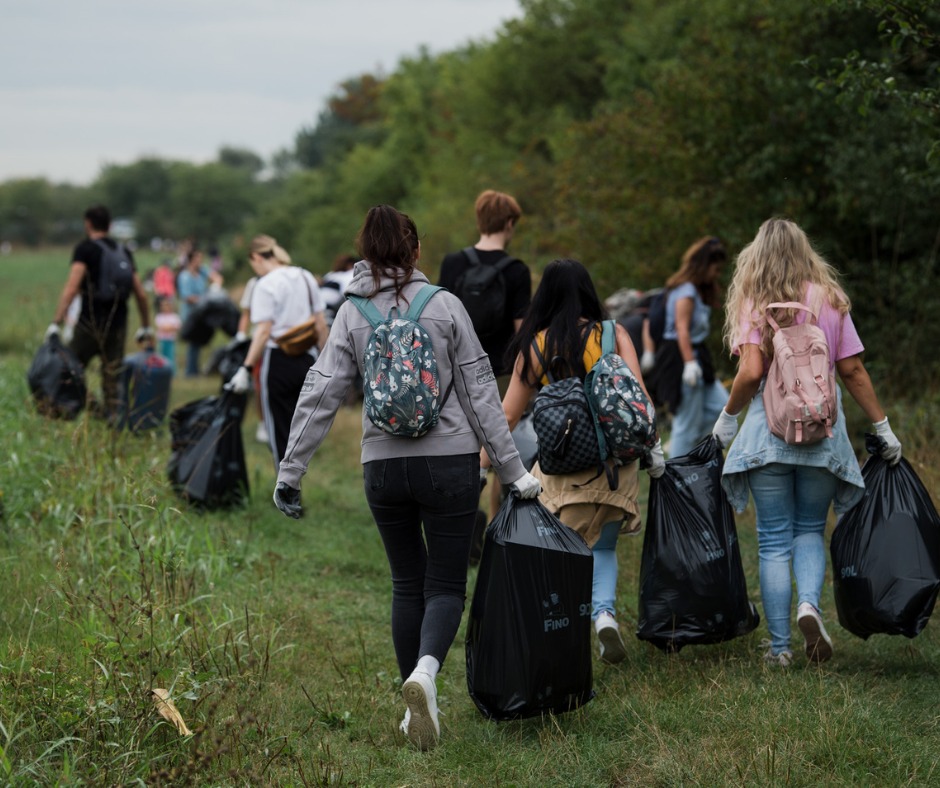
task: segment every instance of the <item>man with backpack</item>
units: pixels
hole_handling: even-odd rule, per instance
[[[102,399],[97,413],[107,419],[115,415],[119,406],[118,377],[125,351],[127,319],[127,300],[133,293],[139,310],[141,327],[136,336],[138,341],[152,338],[148,299],[135,267],[131,252],[109,236],[111,217],[107,207],[99,204],[88,208],[83,215],[87,237],[76,246],[71,257],[70,273],[60,296],[53,321],[45,331],[45,341],[59,333],[70,304],[76,296],[81,296],[81,312],[70,343],[70,348],[85,367],[96,356],[100,356],[102,372]]]
[[[512,369],[505,357],[511,339],[520,326],[531,301],[531,276],[528,267],[520,260],[509,255],[505,250],[511,240],[522,213],[518,203],[511,195],[487,189],[476,198],[475,209],[480,238],[475,245],[446,255],[441,264],[438,284],[456,295],[466,308],[482,346],[488,356],[492,374],[496,378],[501,397],[505,394]],[[494,516],[500,505],[500,484],[495,481],[490,490],[490,517]]]

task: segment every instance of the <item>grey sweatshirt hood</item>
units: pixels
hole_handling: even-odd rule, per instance
[[[375,287],[371,264],[365,260],[361,260],[353,267],[353,278],[344,292],[349,295],[368,297],[372,295]],[[405,287],[413,283],[428,284],[429,280],[425,274],[418,270],[414,270]],[[390,276],[383,274],[380,279],[379,291],[393,289],[396,281]]]

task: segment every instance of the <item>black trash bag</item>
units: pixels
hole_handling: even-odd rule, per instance
[[[205,369],[205,375],[217,373],[221,376],[223,385],[229,382],[237,371],[239,367],[243,365],[251,343],[250,339],[239,340],[234,339],[224,346],[215,350],[210,357]]]
[[[214,509],[240,505],[247,501],[249,491],[248,478],[241,431],[241,425],[247,397],[224,391],[221,396],[208,397],[191,402],[173,411],[170,416],[172,452],[168,465],[168,475],[176,493],[201,508]]]
[[[63,343],[57,334],[52,336],[40,346],[34,357],[27,374],[28,383],[37,405],[39,412],[48,417],[70,420],[76,418],[85,405],[87,391],[84,376],[84,368],[73,352]]]
[[[209,344],[216,329],[220,329],[233,338],[237,332],[241,313],[238,307],[226,294],[208,294],[195,305],[189,313],[180,330],[180,339],[196,346],[203,346]]]
[[[913,638],[921,632],[931,615],[940,587],[940,518],[928,492],[909,463],[903,458],[893,467],[878,455],[880,438],[867,434],[866,447],[871,454],[861,471],[866,486],[862,499],[839,519],[830,543],[834,582],[834,593],[839,622],[843,628],[863,639],[879,633]]]
[[[466,642],[467,679],[469,694],[485,717],[499,721],[571,711],[592,699],[591,606],[593,555],[581,537],[554,517],[537,499],[523,501],[514,494],[509,496],[488,528],[467,627]]]
[[[637,638],[650,642],[666,652],[677,652],[686,645],[718,643],[747,634],[756,628],[760,619],[755,607],[748,598],[732,508],[721,486],[723,457],[716,439],[710,436],[685,455],[668,461],[663,476],[650,482],[649,507],[641,561]]]

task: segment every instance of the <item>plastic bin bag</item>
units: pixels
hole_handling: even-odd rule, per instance
[[[716,440],[710,436],[686,455],[667,461],[663,476],[650,482],[649,505],[641,562],[637,638],[650,642],[666,652],[676,652],[689,644],[711,644],[736,638],[755,630],[760,620],[755,606],[749,601],[732,508],[721,486],[723,456]]]
[[[211,293],[203,297],[190,311],[180,330],[180,338],[185,341],[197,346],[207,345],[211,341],[216,329],[220,329],[233,338],[237,332],[241,313],[239,308],[227,295]]]
[[[488,528],[467,626],[466,647],[468,692],[484,716],[499,721],[570,711],[592,699],[591,606],[593,555],[582,538],[552,515],[538,500],[520,500],[514,493],[508,497]]]
[[[189,403],[173,411],[170,416],[172,451],[168,466],[168,474],[173,487],[180,496],[202,508],[211,509],[240,505],[247,500],[249,489],[241,430],[241,424],[247,396],[225,392],[220,396],[209,397]]]
[[[877,454],[879,438],[868,435],[865,443],[872,454],[865,463],[862,472],[866,488],[862,499],[839,519],[830,543],[834,582],[834,595],[840,625],[864,640],[876,633],[914,637],[924,628],[932,612],[940,587],[940,517],[926,489],[909,463],[903,458],[893,468]]]
[[[67,346],[63,345],[59,336],[54,335],[40,346],[33,359],[27,374],[28,383],[40,413],[53,418],[72,419],[76,418],[85,405],[87,392],[84,376],[84,368],[75,355]]]
[[[204,371],[207,374],[219,373],[223,384],[228,383],[237,371],[244,363],[251,343],[250,339],[239,340],[235,338],[222,347],[217,349],[212,353]]]

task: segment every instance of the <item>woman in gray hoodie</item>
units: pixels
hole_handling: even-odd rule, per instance
[[[523,498],[537,497],[541,487],[536,479],[526,472],[510,435],[491,366],[460,299],[441,289],[428,300],[418,320],[430,341],[436,366],[437,422],[421,438],[403,437],[375,424],[369,416],[369,395],[363,409],[362,461],[365,493],[387,553],[392,575],[392,638],[403,685],[402,693],[407,707],[400,728],[419,749],[434,747],[440,737],[435,679],[458,630],[465,600],[468,557],[479,497],[479,452],[482,444],[502,483],[510,486]],[[279,509],[290,517],[301,517],[300,482],[312,457],[325,436],[358,371],[369,388],[371,382],[362,362],[374,328],[359,310],[371,304],[383,318],[395,307],[402,315],[430,282],[417,268],[421,245],[412,219],[384,204],[370,210],[356,240],[361,259],[345,295],[366,299],[360,307],[347,300],[337,312],[326,347],[308,374],[293,419],[286,453],[281,463],[274,498]]]

